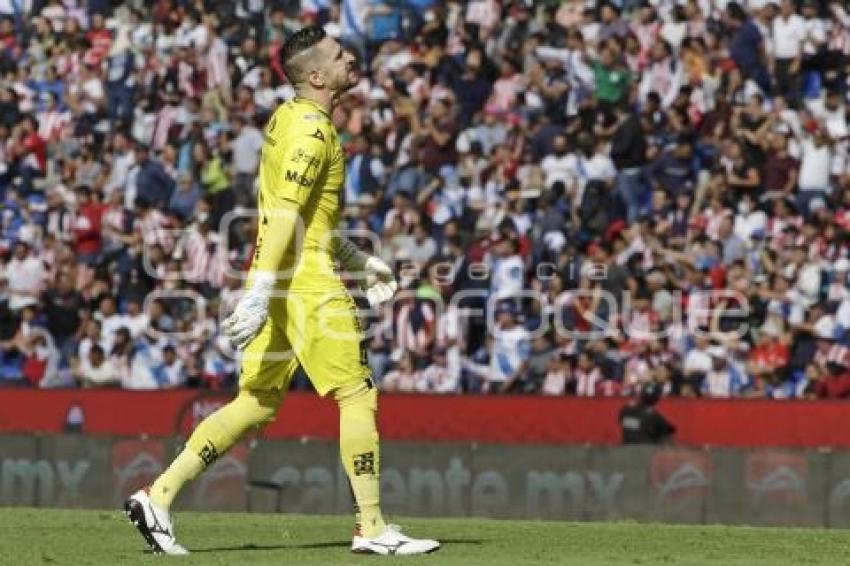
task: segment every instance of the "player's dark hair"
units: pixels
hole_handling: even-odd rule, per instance
[[[283,68],[290,82],[294,84],[302,81],[301,70],[297,65],[292,65],[292,60],[298,55],[310,49],[319,43],[326,37],[326,33],[322,27],[318,26],[310,26],[301,29],[293,34],[284,44],[281,49],[280,57]]]

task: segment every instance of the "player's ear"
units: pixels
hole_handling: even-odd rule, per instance
[[[325,75],[323,71],[319,69],[312,69],[308,74],[308,81],[314,88],[319,89],[325,86]]]

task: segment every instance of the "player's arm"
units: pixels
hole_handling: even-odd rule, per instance
[[[288,130],[279,138],[269,137],[263,150],[271,155],[265,155],[261,165],[261,185],[258,198],[260,215],[259,222],[265,225],[262,240],[258,240],[248,289],[239,301],[232,315],[223,322],[222,328],[237,349],[243,349],[259,333],[268,315],[268,307],[278,276],[283,268],[285,258],[304,227],[302,213],[317,184],[327,158],[326,136],[313,136],[304,130]]]
[[[253,266],[255,272],[276,274],[282,269],[284,260],[299,232],[305,230],[302,213],[311,195],[315,194],[319,178],[327,159],[327,148],[325,142],[302,131],[289,134],[275,142],[276,147],[270,149],[281,153],[277,159],[269,159],[260,167],[268,167],[263,173],[259,197],[260,222],[267,225],[262,242],[258,242],[258,247]]]

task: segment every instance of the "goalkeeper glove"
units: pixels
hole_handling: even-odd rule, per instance
[[[362,283],[361,287],[365,292],[368,302],[373,309],[390,300],[391,300],[397,289],[397,283],[389,266],[377,256],[371,256],[361,251],[350,241],[343,239],[340,244],[338,256],[343,267],[349,271],[365,275],[365,279],[361,279]]]
[[[397,283],[394,277],[391,269],[386,263],[376,256],[370,256],[366,261],[364,267],[366,274],[365,284],[364,288],[367,299],[372,308],[377,308],[384,303],[390,301],[394,295],[397,289]]]
[[[221,325],[224,333],[237,350],[242,350],[257,336],[265,323],[269,310],[269,302],[275,286],[276,274],[269,272],[255,272],[252,286],[243,294],[233,312]]]

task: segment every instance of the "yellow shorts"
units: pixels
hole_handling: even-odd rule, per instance
[[[323,396],[335,389],[372,379],[366,352],[365,336],[357,314],[356,303],[343,286],[336,290],[322,291],[283,291],[270,302],[269,316],[260,333],[243,351],[239,384],[241,389],[278,389],[286,391],[299,365],[302,366],[318,393]]]

